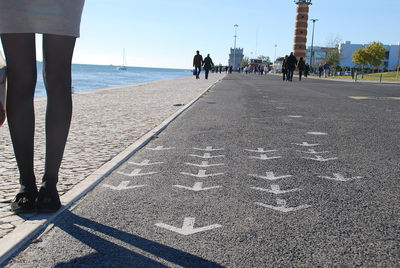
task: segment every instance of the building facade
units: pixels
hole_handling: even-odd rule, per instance
[[[310,62],[311,58],[311,48],[307,48],[306,53],[306,63],[307,63],[311,66],[316,67],[320,65],[320,64],[324,64],[328,55],[329,49],[331,49],[331,48],[316,46],[313,47],[313,52],[312,63]]]
[[[241,61],[243,60],[244,56],[243,52],[243,48],[239,48],[233,49],[231,47],[229,57],[229,66],[232,66],[233,68],[233,70],[239,70]]]
[[[349,41],[339,44],[339,52],[341,56],[340,62],[340,66],[347,67],[351,68],[357,66],[352,60],[352,56],[354,52],[358,49],[363,49],[368,44],[353,44]],[[383,45],[386,51],[386,56],[381,67],[388,70],[396,70],[399,64],[400,56],[400,44],[396,45]]]

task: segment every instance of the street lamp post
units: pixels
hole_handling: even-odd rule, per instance
[[[275,44],[274,47],[275,47],[274,54],[274,59],[273,63],[274,73],[276,73],[275,65],[276,59],[276,54],[277,44]]]
[[[315,22],[319,20],[317,19],[311,19],[311,20],[313,23],[312,38],[311,44],[310,59],[310,67],[313,68],[313,59],[314,53],[313,48],[314,36]]]
[[[398,53],[397,66],[397,70],[396,79],[398,79],[400,66],[400,42],[398,42]]]
[[[233,69],[235,68],[236,62],[236,43],[237,33],[237,29],[238,25],[236,24],[234,25],[235,29],[234,42],[234,49],[233,54],[234,52],[233,59]]]

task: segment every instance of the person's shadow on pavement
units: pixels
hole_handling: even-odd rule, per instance
[[[156,257],[166,260],[168,262],[184,267],[224,267],[216,263],[177,249],[113,228],[83,217],[76,215],[69,211],[66,211],[61,215],[62,221],[56,220],[55,225],[59,228],[97,252],[83,257],[74,259],[66,263],[58,263],[55,267],[147,267],[170,267],[164,264],[138,253],[131,251],[125,247],[105,239],[100,236],[93,233],[94,232],[103,234],[105,236],[112,237],[122,242],[121,244],[127,244]],[[90,232],[84,229],[90,229]]]

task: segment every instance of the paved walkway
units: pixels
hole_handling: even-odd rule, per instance
[[[397,85],[387,86],[308,79],[303,81],[283,82],[280,77],[253,75],[232,74],[212,88],[189,109],[135,154],[121,162],[90,192],[78,202],[52,219],[46,219],[49,226],[26,238],[26,247],[4,263],[6,268],[37,267],[219,267],[399,267],[400,237],[399,227],[400,209],[398,203],[400,192],[398,181],[400,172],[398,134],[400,130],[400,106],[398,100],[386,98],[400,96],[400,89]],[[8,246],[4,241],[22,229],[28,230],[42,221],[43,215],[37,215],[0,241],[0,254]],[[376,99],[354,99],[349,96],[370,96]],[[61,197],[65,200],[76,188]]]
[[[181,108],[182,104],[188,103],[215,82],[222,78],[225,74],[212,74],[207,81],[203,79],[196,80],[191,77],[160,81],[74,94],[74,113],[70,132],[59,179],[59,189],[60,195],[65,193],[146,133],[158,125],[165,119]],[[19,188],[18,181],[18,173],[7,125],[0,128],[0,239],[24,222],[29,215],[22,217],[15,215],[8,210],[11,202]],[[44,121],[46,98],[37,98],[35,102],[36,113],[35,160],[36,175],[39,183],[44,170]]]

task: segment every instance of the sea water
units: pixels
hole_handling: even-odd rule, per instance
[[[126,70],[117,70],[117,66],[109,65],[98,65],[76,64],[72,64],[72,82],[73,92],[80,92],[111,87],[129,85],[145,82],[169,79],[177,78],[192,75],[191,70],[177,69],[154,68],[138,67],[126,67]],[[46,95],[43,79],[42,70],[42,62],[37,62],[38,73],[37,86],[36,85],[35,97],[40,97]]]

